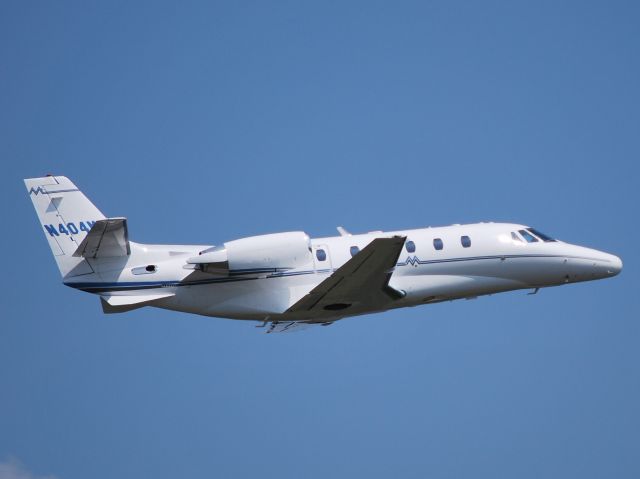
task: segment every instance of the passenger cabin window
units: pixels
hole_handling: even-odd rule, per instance
[[[521,243],[523,243],[523,241],[521,237],[516,234],[518,233],[512,232],[511,231],[511,236],[512,240]]]
[[[442,250],[443,248],[443,243],[442,239],[438,238],[435,238],[433,241],[434,248],[437,250]]]
[[[545,242],[553,242],[558,241],[549,236],[533,228],[527,228],[527,232],[528,231],[544,241]]]
[[[350,253],[352,257],[356,255],[360,250],[358,246],[351,246],[350,249]]]
[[[520,235],[529,243],[538,242],[538,239],[526,230],[519,230]]]
[[[461,243],[463,247],[467,248],[471,246],[471,241],[469,236],[461,236]]]
[[[408,253],[414,253],[416,249],[415,244],[413,241],[408,241],[405,243],[405,247]]]
[[[317,249],[316,252],[316,256],[319,261],[325,261],[326,259],[326,253],[324,249]]]

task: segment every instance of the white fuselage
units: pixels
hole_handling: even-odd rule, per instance
[[[182,245],[144,245],[131,243],[131,254],[124,257],[95,260],[94,274],[66,278],[65,284],[89,292],[112,296],[147,295],[170,292],[174,295],[152,302],[153,306],[203,315],[241,319],[278,321],[310,319],[298,314],[285,313],[288,309],[350,259],[356,247],[361,250],[377,237],[406,236],[406,241],[388,285],[399,293],[398,298],[381,307],[372,308],[365,305],[356,305],[344,311],[323,313],[327,322],[344,317],[389,309],[528,288],[537,288],[610,277],[621,271],[622,263],[618,257],[596,250],[557,241],[545,241],[537,236],[531,243],[519,232],[528,228],[524,225],[500,223],[480,223],[389,232],[379,232],[310,239],[308,255],[298,259],[295,267],[282,270],[231,269],[225,274],[206,272],[186,260],[207,250],[206,246]]]

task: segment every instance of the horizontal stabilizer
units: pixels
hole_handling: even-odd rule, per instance
[[[140,295],[101,295],[101,300],[103,312],[107,314],[124,312],[143,307],[149,305],[158,300],[174,296],[176,294],[171,292],[164,293]]]
[[[130,254],[130,246],[128,238],[127,218],[108,218],[96,221],[73,255],[74,257],[97,258],[126,256]]]

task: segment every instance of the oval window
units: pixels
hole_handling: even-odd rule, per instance
[[[324,249],[317,249],[316,252],[316,256],[319,261],[325,261],[326,259],[326,253]]]
[[[408,253],[414,253],[416,249],[415,244],[413,241],[408,241],[405,243],[405,247]]]
[[[443,243],[442,239],[438,238],[435,238],[433,241],[434,248],[437,250],[442,250],[443,248]]]
[[[351,246],[350,249],[350,253],[352,257],[356,255],[360,250],[358,246]]]
[[[461,243],[463,247],[467,248],[471,246],[471,241],[469,236],[461,236]]]

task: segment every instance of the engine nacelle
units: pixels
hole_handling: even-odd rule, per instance
[[[234,274],[269,273],[302,267],[312,262],[310,238],[305,232],[286,232],[249,237],[227,242],[223,245],[202,252],[199,256],[188,259],[187,263],[199,265],[201,270],[208,273],[225,275]]]

